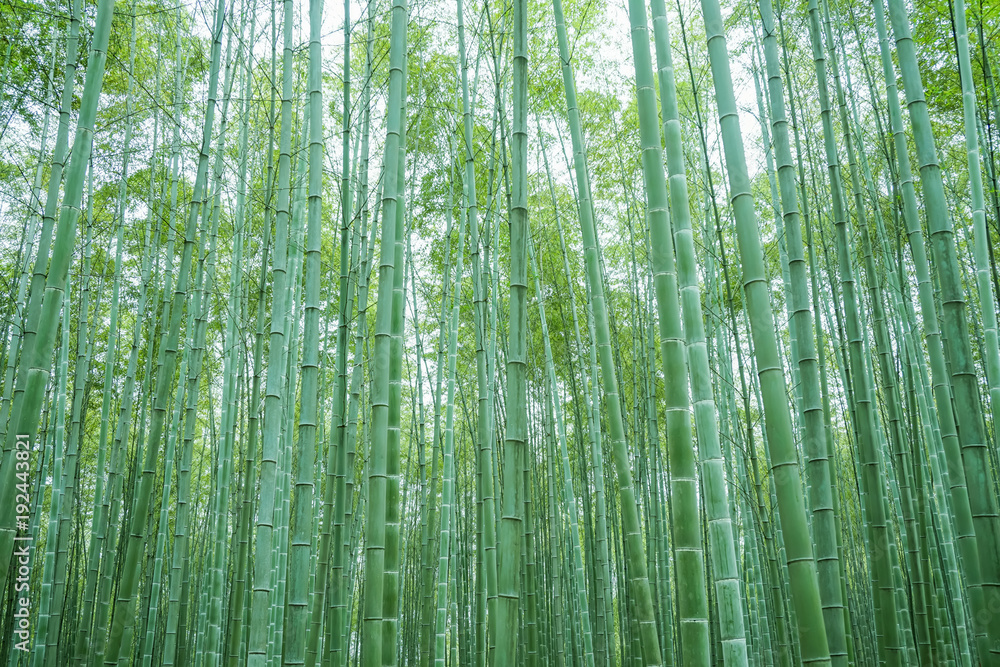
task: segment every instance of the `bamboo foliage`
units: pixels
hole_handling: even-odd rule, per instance
[[[630,1],[626,20],[610,6],[554,0],[550,11],[524,2],[220,2],[207,14],[190,4],[68,2],[0,9],[0,338],[0,563],[0,660],[9,665],[421,665],[529,666],[994,664],[1000,651],[996,412],[1000,372],[996,319],[998,221],[995,12],[988,3],[858,4],[816,0],[800,5]]]

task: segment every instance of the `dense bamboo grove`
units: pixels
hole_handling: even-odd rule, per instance
[[[1000,237],[1000,5],[977,0],[640,1],[436,0],[219,0],[168,5],[152,0],[11,1],[0,7],[0,442],[0,666],[583,666],[1000,665],[1000,271],[995,260]]]

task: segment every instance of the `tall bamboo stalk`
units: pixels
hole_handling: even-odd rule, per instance
[[[809,538],[801,480],[793,437],[790,411],[786,398],[786,385],[777,348],[777,339],[764,268],[760,234],[750,187],[720,6],[715,0],[702,0],[701,5],[705,19],[708,47],[718,108],[733,210],[742,265],[744,289],[762,394],[768,458],[774,479],[779,513],[787,556],[788,571],[803,663],[826,664],[831,661],[821,607],[817,574],[813,551]]]

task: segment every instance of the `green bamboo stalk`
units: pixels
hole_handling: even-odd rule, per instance
[[[399,109],[400,127],[399,154],[397,164],[398,173],[394,231],[392,297],[390,321],[389,371],[386,476],[383,611],[382,664],[388,667],[396,666],[398,659],[399,592],[399,578],[401,541],[400,534],[400,517],[405,498],[401,498],[401,479],[400,470],[401,450],[400,433],[401,429],[403,336],[405,327],[405,307],[406,241],[409,237],[404,191],[406,179],[407,99],[404,95]],[[407,90],[408,57],[404,50],[401,88]],[[414,122],[419,129],[420,109]],[[421,59],[417,72],[423,72]]]
[[[18,404],[22,398],[29,370],[30,352],[33,348],[41,314],[40,307],[45,289],[49,259],[56,215],[59,208],[59,195],[67,159],[70,119],[73,104],[77,70],[82,3],[71,0],[69,22],[67,27],[63,90],[61,94],[56,140],[53,151],[36,255],[29,284],[28,297],[20,346],[20,360],[17,367],[16,384],[11,398],[11,382],[9,376],[5,383],[4,407],[0,413],[0,432],[4,437],[4,468],[8,462],[10,427],[15,424],[8,422],[11,405]]]
[[[447,362],[448,320],[448,305],[453,293],[451,285],[451,242],[453,217],[450,213],[446,215],[444,266],[444,278],[442,282],[441,305],[438,321],[438,346],[435,384],[432,390],[434,399],[434,422],[433,427],[431,484],[436,484],[439,465],[439,453],[443,437],[441,422],[441,403]],[[422,552],[423,574],[422,586],[424,598],[424,605],[422,621],[423,626],[421,660],[424,665],[430,664],[436,649],[436,605],[432,599],[437,587],[432,584],[434,573],[432,552],[437,508],[436,493],[432,493],[429,500],[422,539]]]
[[[52,581],[55,575],[55,563],[58,538],[58,526],[63,493],[62,487],[65,433],[65,417],[67,398],[67,387],[70,332],[69,302],[64,302],[61,326],[61,338],[57,371],[57,386],[55,400],[56,417],[52,460],[53,464],[49,514],[47,527],[40,602],[32,661],[33,665],[41,665],[45,659],[49,624]],[[67,278],[67,291],[71,290]]]
[[[216,89],[218,81],[218,67],[221,56],[221,36],[225,15],[225,2],[221,0],[216,10],[208,105],[198,171],[185,234],[184,247],[177,286],[171,303],[165,300],[161,320],[170,324],[163,330],[160,357],[162,364],[157,380],[148,442],[145,448],[141,479],[137,480],[129,534],[124,563],[126,569],[120,581],[104,657],[105,665],[116,665],[128,630],[134,621],[133,606],[139,581],[138,561],[144,549],[146,521],[154,483],[171,387],[176,366],[180,327],[187,295],[187,285],[195,243],[195,228],[199,212],[206,214],[208,201],[201,193],[207,187],[208,155],[214,118]],[[194,343],[191,365],[196,374],[188,390],[188,402],[197,401],[199,376],[206,324],[202,307],[207,311],[207,298],[203,307],[201,301],[205,283],[211,283],[214,273],[214,253],[219,216],[218,197],[212,210],[209,254],[207,258],[200,259],[193,308],[200,316],[195,326]],[[228,62],[220,137],[220,145],[224,145],[227,103],[229,98],[229,71]],[[221,160],[216,167],[216,181],[221,180]],[[200,244],[204,247],[205,233],[200,236]]]
[[[470,101],[463,7],[462,0],[456,0],[462,90],[463,134],[465,149],[465,172],[464,179],[469,218],[474,309],[473,314],[476,342],[476,370],[478,403],[477,416],[478,458],[477,495],[481,503],[480,529],[483,536],[482,566],[479,572],[487,602],[480,601],[477,611],[480,617],[490,619],[490,636],[495,635],[496,600],[498,595],[497,580],[497,565],[495,491],[493,484],[493,429],[487,373],[486,344],[486,294],[483,279],[484,268],[480,248],[479,213],[474,156],[473,125],[473,109]],[[477,665],[485,667],[488,653],[484,644],[477,653]],[[482,642],[486,642],[484,624]],[[495,152],[491,157],[491,164],[495,159]]]
[[[260,470],[260,487],[256,523],[253,595],[249,625],[247,665],[263,667],[267,662],[269,625],[273,589],[271,581],[276,559],[273,546],[275,523],[276,484],[280,483],[278,465],[282,415],[282,372],[285,366],[286,326],[285,318],[288,307],[288,249],[289,237],[292,119],[292,8],[290,0],[285,0],[284,6],[281,107],[280,154],[278,162],[277,209],[272,262],[272,312],[269,342]]]
[[[214,667],[220,664],[228,650],[228,643],[220,640],[223,622],[223,596],[225,571],[230,551],[223,547],[227,540],[231,481],[233,476],[233,454],[235,447],[235,427],[236,419],[234,402],[236,366],[236,317],[240,315],[241,302],[238,274],[243,254],[243,234],[240,228],[244,224],[247,135],[247,103],[250,78],[248,70],[244,75],[244,100],[239,143],[239,163],[237,181],[237,199],[234,214],[234,240],[232,249],[228,315],[224,343],[229,342],[223,368],[223,404],[221,418],[222,443],[216,468],[216,492],[211,509],[214,521],[209,532],[214,532],[214,548],[209,568],[210,586],[205,586],[211,591],[207,618],[208,626],[206,636],[208,663]],[[221,191],[221,161],[217,165],[212,228],[213,243],[217,233]],[[227,92],[220,135],[220,147],[224,139],[229,96]],[[244,35],[246,23],[246,11],[241,14],[239,34]],[[237,50],[237,62],[244,56],[241,45]],[[254,35],[255,23],[251,20],[250,34]],[[230,81],[230,71],[227,64],[227,89]],[[209,257],[214,258],[215,254],[212,250]],[[253,60],[247,55],[248,64]]]
[[[239,549],[236,559],[237,572],[231,597],[231,616],[228,634],[228,666],[235,667],[243,658],[245,600],[250,544],[250,523],[252,519],[252,500],[256,478],[256,447],[259,434],[259,411],[264,331],[264,302],[270,242],[273,161],[267,158],[264,181],[264,224],[260,250],[262,257],[256,297],[256,322],[253,353],[253,371],[248,408],[248,432],[244,448],[243,495],[237,527],[236,541]],[[241,158],[237,197],[237,222],[242,221],[241,251],[246,245],[246,237],[252,215],[252,207],[246,207],[246,161],[248,156],[249,96],[245,95],[244,114],[241,126]],[[268,116],[268,156],[273,155],[275,86],[271,86]],[[253,80],[252,67],[253,59],[248,57],[244,89],[249,90]],[[276,27],[272,22],[272,38]],[[235,271],[232,280],[239,280]],[[246,218],[238,214],[245,211]],[[235,350],[235,339],[231,339]],[[252,14],[251,25],[255,23]],[[275,63],[272,57],[272,68]]]
[[[617,376],[611,354],[610,331],[603,279],[599,265],[589,181],[572,71],[568,55],[561,55],[563,78],[573,147],[575,176],[579,193],[578,197],[588,279],[592,292],[592,304],[597,354],[599,358],[620,499],[629,566],[628,575],[634,593],[639,599],[638,610],[641,614],[643,658],[647,665],[659,665],[661,660],[640,528],[638,511],[620,403]],[[594,475],[603,476],[603,469],[597,468]]]
[[[945,443],[949,461],[948,469],[953,484],[961,483],[959,468],[964,468],[972,526],[959,524],[961,544],[964,533],[974,532],[979,559],[979,574],[977,578],[969,546],[964,550],[967,582],[971,590],[981,586],[981,592],[970,591],[973,619],[977,635],[985,635],[984,649],[991,653],[1000,652],[1000,615],[993,610],[1000,607],[1000,555],[997,550],[1000,527],[991,468],[987,462],[988,455],[981,409],[972,361],[965,311],[964,293],[960,282],[951,222],[948,214],[940,168],[924,95],[924,88],[905,11],[897,2],[890,2],[888,6],[915,143],[935,267],[942,291],[942,342],[951,364],[951,389],[962,462],[959,466],[952,438]],[[928,313],[923,302],[922,308],[926,329]],[[942,410],[942,397],[938,397],[938,411]],[[942,419],[942,437],[946,433]],[[931,356],[932,370],[936,360]]]
[[[323,5],[321,0],[310,0],[309,78],[309,104],[310,108],[308,212],[305,258],[304,329],[299,429],[296,451],[297,459],[292,523],[294,530],[291,539],[288,563],[288,599],[286,603],[286,626],[288,630],[283,659],[285,665],[305,664],[306,642],[309,608],[309,587],[312,544],[314,476],[319,386],[319,330],[321,203],[323,150],[323,129],[320,37]]]
[[[368,231],[368,183],[371,71],[373,32],[372,11],[369,7],[365,85],[362,95],[363,120],[362,124],[361,157],[356,209],[360,211],[360,226],[355,223],[354,258],[360,257],[361,265],[353,269],[357,283],[358,321],[355,337],[354,355],[349,394],[350,398],[344,416],[343,450],[336,484],[333,555],[331,568],[333,580],[331,584],[328,639],[334,665],[345,663],[346,655],[343,644],[351,616],[346,608],[347,592],[351,583],[345,575],[345,564],[352,535],[350,521],[353,517],[354,455],[360,387],[362,376],[362,356],[367,329],[368,281],[374,244],[368,237],[375,230]]]
[[[808,462],[806,471],[808,476],[820,593],[832,664],[843,665],[848,659],[844,605],[842,597],[831,474],[829,463],[831,454],[827,447],[817,353],[808,293],[808,280],[803,245],[794,171],[789,139],[773,12],[770,0],[761,2],[761,20],[764,36],[764,55],[766,61],[771,120],[777,162],[781,207],[788,250],[790,293],[790,307],[793,313],[792,325],[797,335],[797,358],[804,438],[803,446]]]
[[[30,199],[32,211],[26,220],[19,263],[22,267],[14,305],[22,312],[27,310],[27,293],[28,285],[33,276],[31,263],[36,235],[42,236],[42,214],[45,208],[40,199],[51,115],[51,109],[47,105],[42,127],[38,157]],[[2,353],[6,357],[2,399],[0,403],[0,442],[6,443],[7,427],[13,392],[17,354],[27,327],[27,322],[23,321],[24,329],[11,327],[9,338],[6,329],[2,339],[4,347]],[[54,41],[46,97],[51,98],[54,84],[54,73],[58,50]],[[68,40],[67,64],[66,69],[75,68],[76,49]],[[75,13],[75,3],[67,32],[79,31],[79,18]],[[68,125],[63,132],[63,153],[67,142]],[[47,262],[48,256],[47,249],[44,254]],[[47,234],[51,236],[51,225]],[[53,163],[52,170],[58,167]],[[41,211],[37,210],[38,205],[42,207]],[[73,36],[74,43],[78,37]]]
[[[58,224],[55,229],[50,262],[37,317],[39,334],[32,345],[26,339],[21,346],[26,365],[24,392],[13,400],[14,427],[8,430],[0,480],[0,507],[14,507],[14,441],[18,435],[36,435],[44,389],[49,377],[58,319],[65,288],[65,281],[72,258],[85,174],[93,143],[93,129],[105,67],[110,29],[114,8],[112,0],[102,0],[98,7],[72,153],[68,167]],[[16,532],[15,514],[9,511],[0,521],[0,581],[6,581]],[[36,316],[29,311],[28,319]]]
[[[903,411],[892,354],[889,325],[896,324],[896,338],[902,338],[897,321],[883,304],[883,289],[876,266],[867,217],[862,213],[858,219],[867,224],[861,225],[861,239],[875,329],[875,341],[886,411],[889,450],[882,442],[883,456],[893,455],[896,465],[886,469],[894,483],[892,487],[898,521],[901,513],[902,522],[898,524],[902,545],[905,549],[905,567],[909,570],[912,609],[907,609],[906,584],[899,560],[892,557],[897,603],[900,613],[909,662],[920,661],[931,662],[929,631],[926,622],[925,588],[923,565],[929,558],[925,543],[917,534],[917,506],[923,502],[921,496],[923,488],[914,486],[910,441],[904,432]],[[849,127],[851,121],[858,140],[855,144],[850,133],[846,134],[856,208],[863,208],[862,189],[875,193],[875,181],[865,149],[856,98],[851,96],[851,119],[848,121],[846,90],[852,90],[849,64],[845,58],[843,62],[845,86],[836,78],[842,126]],[[825,27],[828,43],[832,48],[833,38],[829,5],[824,5]],[[883,217],[879,200],[874,197],[876,229],[881,229]],[[898,288],[892,288],[895,276],[891,271],[887,281],[893,293],[898,293]],[[883,138],[881,118],[876,114],[876,126]],[[838,29],[841,51],[844,52],[842,29]],[[897,549],[892,543],[889,550]],[[901,316],[902,308],[895,312]]]
[[[871,532],[872,579],[876,592],[876,610],[881,612],[877,618],[884,643],[880,647],[889,662],[894,663],[900,661],[907,644],[900,635],[893,580],[888,519],[883,508],[886,502],[879,452],[878,422],[872,404],[872,381],[863,350],[860,314],[849,242],[844,197],[836,142],[833,132],[832,110],[826,83],[826,62],[821,43],[818,2],[809,5],[811,35],[819,85],[826,152],[837,237],[837,253],[844,299],[849,359],[857,421],[858,439],[863,475],[862,484]],[[851,133],[845,129],[845,140],[855,198],[855,210],[861,230],[863,246],[868,246],[867,222]],[[831,65],[841,110],[841,123],[847,128],[846,106],[838,65],[831,52]],[[869,282],[877,277],[869,274]],[[828,30],[827,41],[833,37]]]
[[[446,632],[449,589],[449,557],[454,548],[451,542],[453,516],[456,502],[455,485],[456,480],[455,457],[455,402],[458,332],[461,301],[459,288],[463,278],[465,223],[463,219],[459,224],[455,284],[456,288],[452,297],[452,306],[449,324],[447,360],[447,396],[443,451],[444,466],[442,485],[441,518],[436,612],[434,661],[437,667],[444,667],[446,660]],[[446,216],[451,217],[451,205],[446,210]],[[445,155],[454,155],[454,148]],[[456,534],[458,525],[453,527]],[[452,173],[452,189],[454,184]]]
[[[987,384],[989,388],[990,404],[995,412],[992,421],[994,439],[1000,431],[1000,422],[995,415],[1000,411],[1000,348],[998,344],[996,299],[990,279],[990,262],[989,236],[986,224],[985,203],[978,134],[976,123],[976,90],[972,73],[968,33],[964,0],[954,0],[953,9],[956,45],[962,93],[963,118],[972,209],[972,229],[977,289],[984,333],[983,350]],[[991,651],[997,651],[997,630],[991,628],[990,633],[994,646]],[[988,571],[992,578],[1000,574],[994,564],[990,562]],[[992,586],[986,590],[990,600],[1000,599]],[[992,610],[995,617],[1000,610]],[[1000,583],[994,578],[993,584]]]
[[[786,385],[777,348],[777,340],[764,269],[760,235],[749,182],[720,7],[716,0],[702,0],[713,80],[717,103],[742,266],[744,289],[762,394],[767,451],[776,487],[779,515],[782,524],[792,596],[803,662],[809,664],[830,664],[830,655],[821,607],[816,566],[807,526],[805,507],[792,431],[790,411],[786,397]]]
[[[742,611],[743,607],[727,485],[724,475],[716,407],[712,391],[711,376],[698,281],[694,239],[691,227],[681,133],[666,12],[663,0],[651,0],[667,157],[674,240],[677,248],[677,276],[679,280],[681,302],[699,451],[702,461],[703,489],[712,557],[712,572],[717,598],[723,661],[727,665],[746,665],[748,660]]]
[[[159,626],[160,601],[162,588],[161,579],[168,527],[169,493],[174,451],[170,448],[172,441],[168,436],[168,451],[165,455],[164,482],[166,493],[162,493],[156,541],[153,552],[150,557],[153,561],[152,579],[146,589],[147,602],[142,606],[147,610],[143,620],[146,630],[142,645],[146,648],[142,651],[144,667],[151,664],[155,631]],[[161,221],[164,203],[162,195],[154,206],[155,179],[150,177],[147,198],[149,213],[146,219],[144,238],[144,264],[148,253],[153,218]],[[156,173],[156,159],[158,155],[160,117],[158,108],[154,110],[153,137],[153,149],[150,156],[149,171],[151,176]],[[159,100],[161,75],[159,67],[154,76],[155,97]],[[158,23],[157,32],[157,52],[161,46],[162,24]],[[161,183],[161,195],[165,194],[165,183]],[[116,309],[118,296],[114,296]],[[95,493],[95,505],[99,499]]]
[[[365,667],[377,667],[383,665],[383,600],[386,553],[387,488],[388,442],[390,386],[390,353],[392,330],[394,269],[403,270],[402,266],[394,267],[398,200],[401,189],[399,178],[399,163],[405,96],[403,65],[405,61],[407,12],[405,0],[394,0],[390,44],[390,76],[388,106],[388,124],[384,156],[381,243],[373,358],[374,364],[371,393],[372,409],[372,428],[368,472],[368,512],[366,522],[365,592],[362,631],[362,655]]]
[[[303,320],[303,282],[300,278],[304,262],[308,159],[306,149],[310,136],[311,106],[305,105],[302,116],[300,142],[293,150],[298,157],[295,174],[291,182],[292,191],[287,275],[296,278],[287,287],[288,308],[285,314],[284,374],[281,383],[283,419],[279,436],[279,454],[277,462],[278,487],[274,521],[276,530],[273,534],[272,548],[276,554],[277,568],[272,571],[273,594],[270,611],[270,634],[273,639],[268,648],[268,660],[273,667],[280,665],[285,654],[284,640],[286,607],[288,584],[287,569],[289,558],[291,523],[291,492],[294,463],[295,433],[291,416],[295,414],[295,399],[302,342],[300,331]]]
[[[196,411],[196,403],[192,403],[187,391],[199,374],[195,372],[189,372],[192,350],[194,346],[195,311],[192,307],[189,311],[185,329],[189,342],[184,348],[181,361],[182,371],[175,395],[173,428],[170,435],[172,439],[182,438],[182,450],[177,472],[177,493],[168,595],[166,627],[163,654],[163,663],[170,666],[183,659],[185,652],[184,620],[186,612],[186,574],[188,570],[188,546],[191,532],[188,526],[190,511],[190,483]],[[174,237],[174,212],[176,208],[180,161],[180,128],[175,126],[173,152],[173,172],[171,180],[171,204],[168,219],[168,236],[167,265],[164,274],[164,301],[172,285]],[[181,102],[180,95],[175,95],[175,109],[179,112]],[[168,438],[167,450],[172,446]],[[178,45],[178,65],[180,57]]]
[[[633,59],[635,63],[643,179],[647,202],[647,214],[652,252],[650,261],[657,307],[661,360],[664,379],[666,428],[670,466],[670,489],[672,511],[676,519],[673,540],[682,660],[687,664],[707,665],[711,658],[700,507],[696,461],[692,437],[684,340],[667,198],[667,186],[663,166],[649,43],[645,4],[637,0],[629,3]],[[671,102],[666,91],[661,88],[665,112]],[[665,63],[664,42],[662,36],[658,55]],[[661,76],[661,86],[670,84]]]
[[[554,362],[545,315],[543,294],[540,282],[540,274],[533,246],[529,239],[529,256],[535,280],[535,291],[538,296],[538,306],[550,392],[545,413],[553,412],[560,452],[563,480],[562,495],[569,521],[570,543],[573,573],[580,612],[580,628],[583,636],[584,648],[584,660],[588,667],[594,667],[594,651],[582,551],[579,539],[578,510],[566,440],[566,428],[563,417],[561,403],[555,392],[557,385]]]
[[[510,331],[507,352],[507,373],[505,433],[502,468],[504,472],[501,499],[501,517],[498,533],[498,587],[496,651],[495,664],[513,664],[517,659],[519,647],[519,623],[521,589],[519,574],[524,531],[524,497],[523,477],[519,473],[526,453],[528,424],[527,419],[526,355],[527,323],[526,319],[528,210],[527,198],[527,9],[525,0],[515,0],[513,4],[513,98],[512,174],[513,187],[510,205],[510,227],[509,312]]]
[[[330,540],[339,545],[343,539],[343,513],[346,485],[341,482],[345,479],[347,456],[344,435],[346,429],[345,408],[347,389],[347,371],[348,315],[350,306],[349,275],[352,261],[356,264],[359,244],[356,238],[348,255],[348,232],[352,216],[351,205],[350,127],[351,123],[350,87],[350,4],[345,1],[344,12],[344,43],[341,204],[340,269],[338,320],[333,407],[331,422],[331,434],[326,464],[326,483],[323,507],[323,531],[320,537],[318,561],[313,598],[313,609],[305,664],[314,666],[318,649],[321,618],[327,584],[327,568],[330,556]],[[341,577],[336,577],[332,585],[338,591],[343,583]]]

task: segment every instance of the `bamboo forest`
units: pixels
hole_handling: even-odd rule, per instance
[[[1000,2],[989,0],[348,0],[2,0],[0,25],[0,667],[587,667],[1000,666]]]

